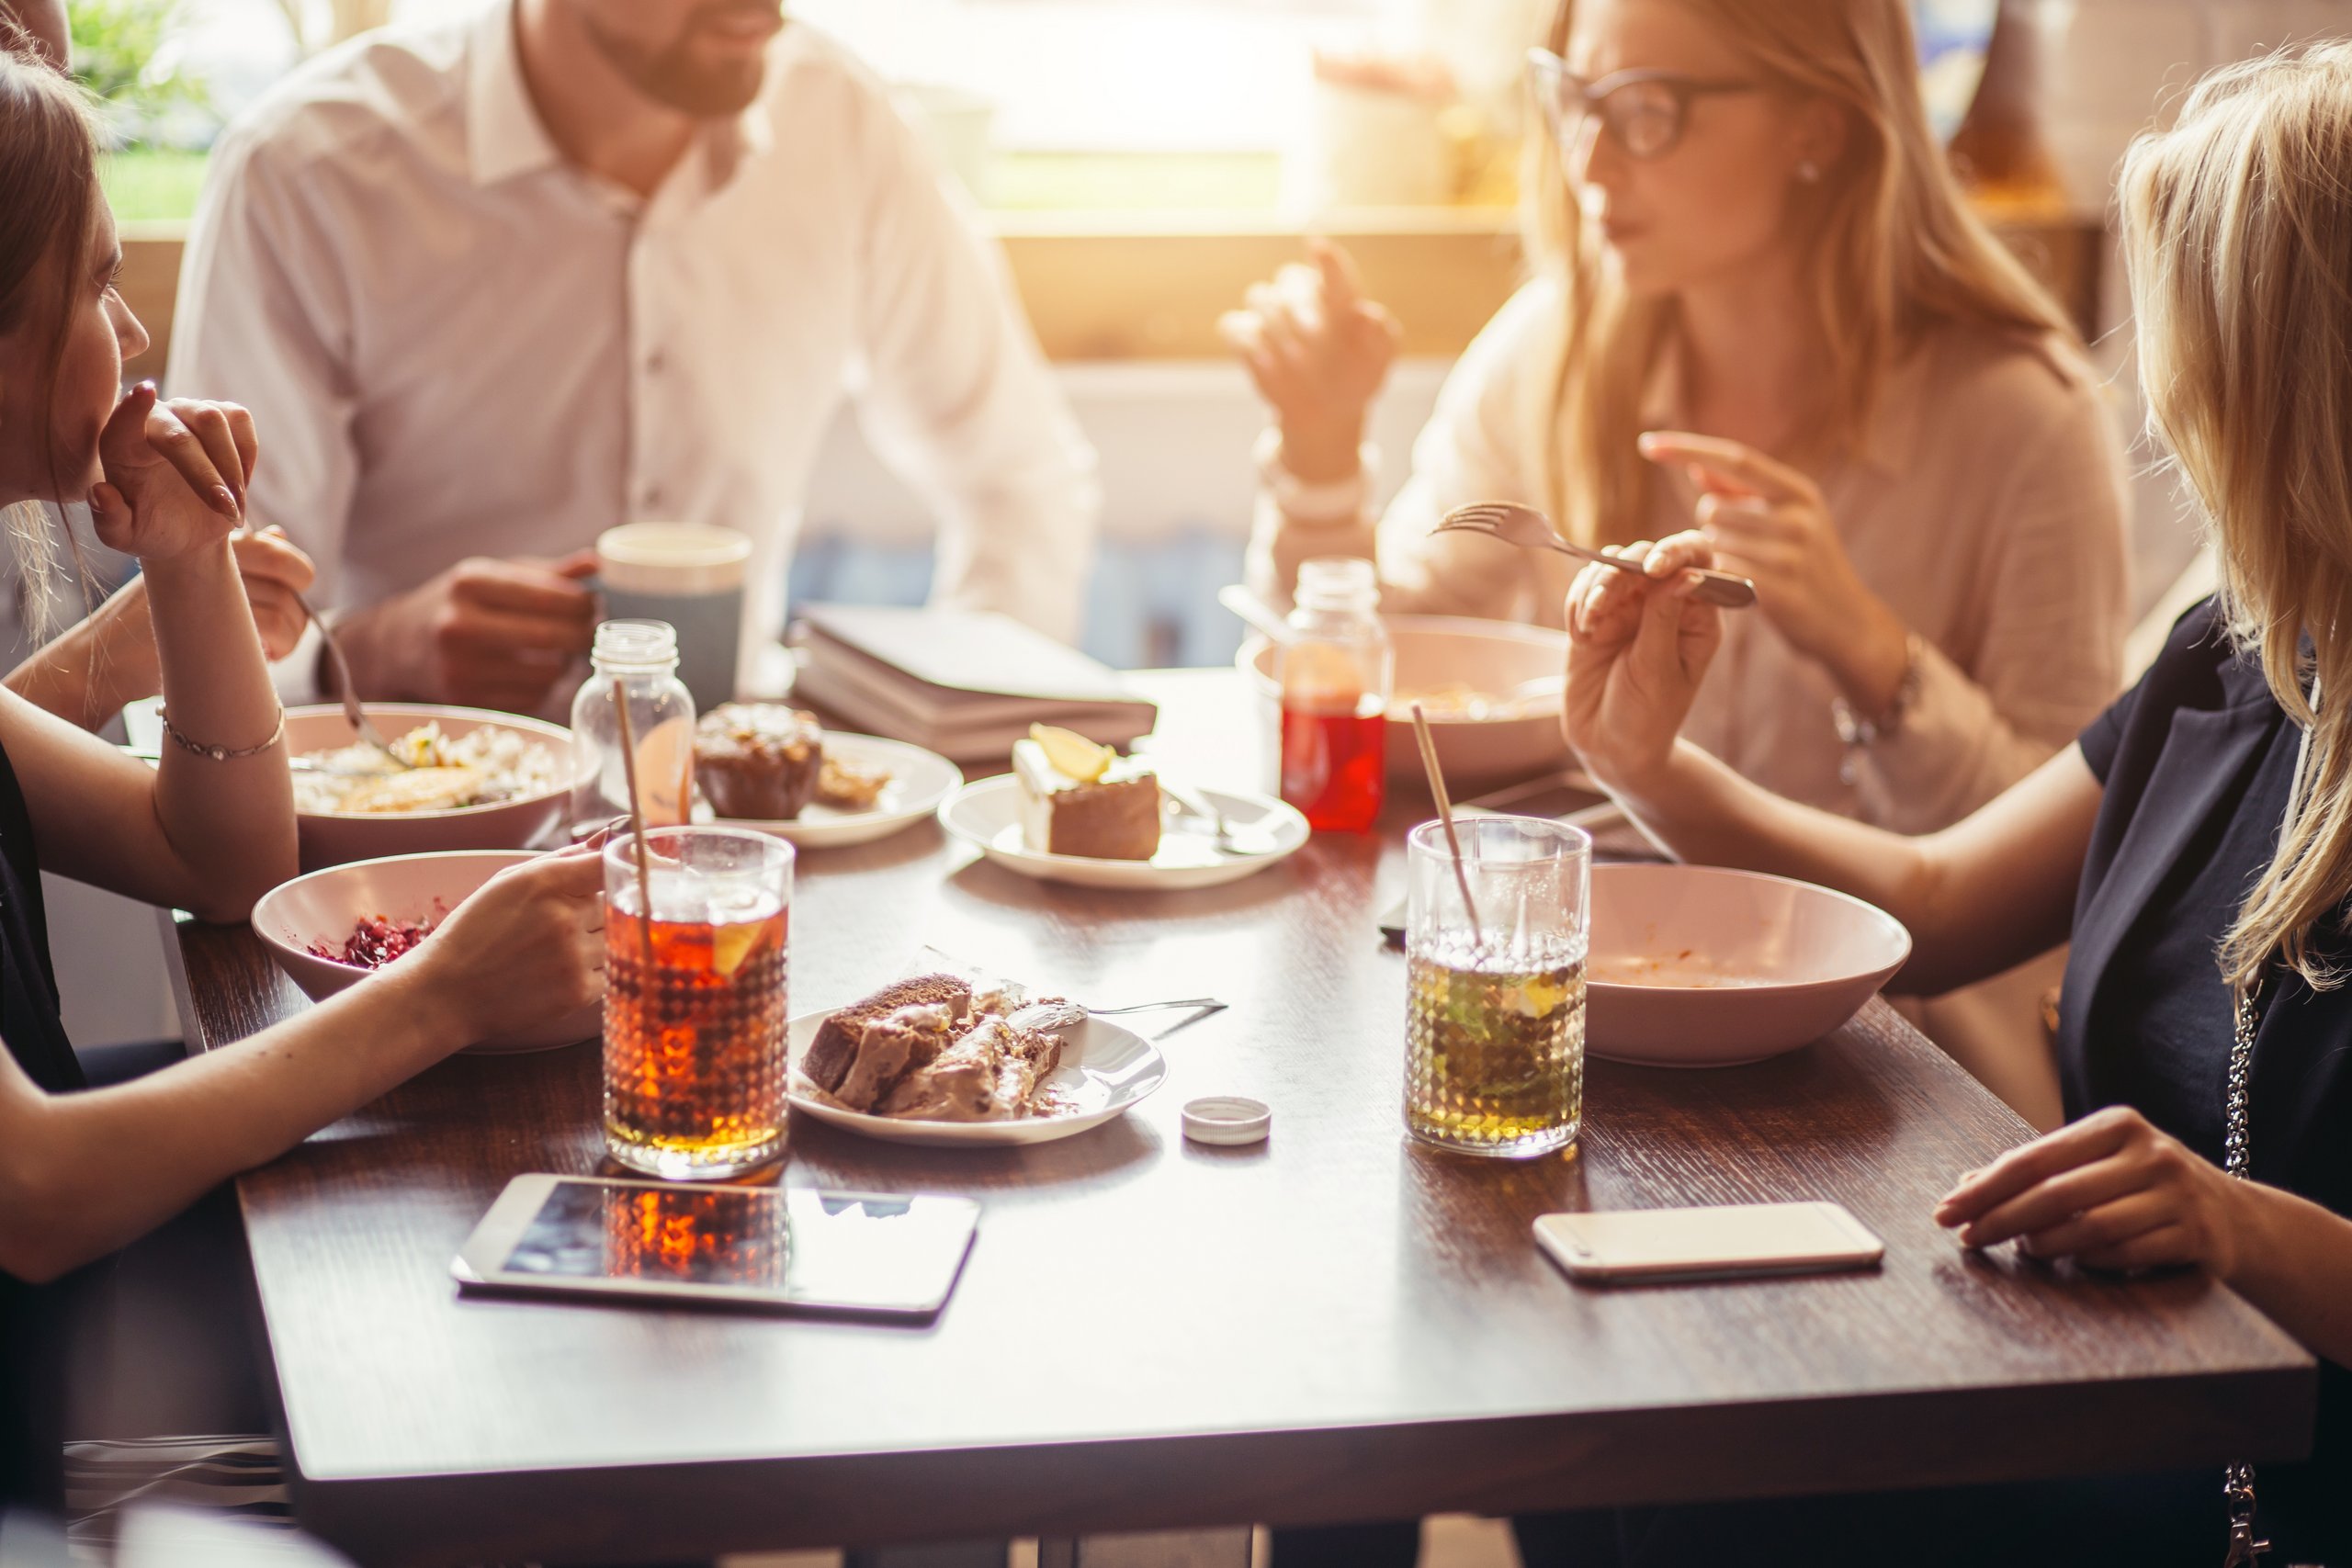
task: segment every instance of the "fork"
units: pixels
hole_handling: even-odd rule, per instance
[[[1185,1010],[1187,1015],[1148,1038],[1158,1041],[1227,1009],[1229,1005],[1211,997],[1147,1002],[1116,1007],[1096,1008],[1065,1000],[1031,1002],[1015,1010],[1010,1021],[1020,1025],[1050,1033],[1075,1027],[1090,1016],[1109,1016],[1160,1010]]]
[[[1434,532],[1460,531],[1478,534],[1523,548],[1547,548],[1565,555],[1638,573],[1646,573],[1642,562],[1563,540],[1550,517],[1539,510],[1515,502],[1486,502],[1461,506],[1446,513]],[[1691,569],[1701,580],[1692,597],[1722,608],[1743,608],[1755,604],[1758,596],[1753,581],[1732,573],[1705,569]]]
[[[360,741],[379,752],[401,771],[408,771],[413,765],[395,753],[372,721],[368,717],[356,695],[351,671],[337,636],[312,604],[300,592],[288,589],[297,604],[318,629],[334,676],[344,714]],[[249,518],[242,526],[247,534],[253,531]]]

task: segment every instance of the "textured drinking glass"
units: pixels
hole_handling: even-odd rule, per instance
[[[1464,875],[1460,877],[1442,823],[1419,826],[1408,836],[1407,1126],[1415,1138],[1455,1151],[1527,1158],[1573,1147],[1580,1130],[1591,840],[1582,829],[1544,818],[1488,817],[1456,820]],[[1464,905],[1461,882],[1465,876],[1476,918]]]
[[[646,833],[652,908],[647,920],[633,840],[626,831],[608,841],[605,852],[607,969],[603,1039],[605,1113],[609,1154],[624,1167],[667,1179],[719,1179],[772,1164],[785,1153],[787,1055],[787,918],[794,856],[792,845],[752,831],[669,827]]]

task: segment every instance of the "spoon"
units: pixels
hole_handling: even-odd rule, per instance
[[[1543,548],[1628,571],[1647,574],[1642,562],[1568,542],[1560,536],[1552,520],[1539,510],[1514,502],[1485,502],[1456,508],[1446,514],[1433,532],[1457,531],[1480,534],[1522,548]],[[1735,574],[1708,569],[1690,569],[1701,581],[1693,592],[1694,598],[1724,608],[1743,608],[1756,604],[1757,594],[1753,581]]]
[[[1170,783],[1164,777],[1160,782],[1161,792],[1179,808],[1180,814],[1209,824],[1216,848],[1225,852],[1246,856],[1273,853],[1281,847],[1271,832],[1261,828],[1247,827],[1237,828],[1215,803],[1213,797]]]
[[[1244,586],[1235,584],[1219,588],[1216,595],[1219,604],[1277,644],[1292,641],[1295,635],[1279,612]]]

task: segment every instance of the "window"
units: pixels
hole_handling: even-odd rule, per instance
[[[893,81],[946,86],[978,95],[994,106],[993,144],[1008,152],[1278,152],[1295,133],[1315,48],[1352,49],[1400,30],[1399,0],[797,0],[793,12],[837,36]]]

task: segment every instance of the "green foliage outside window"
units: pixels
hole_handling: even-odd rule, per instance
[[[211,129],[209,95],[204,82],[174,64],[175,52],[167,44],[181,0],[68,0],[74,74],[107,105],[118,145],[156,140],[191,123]]]

